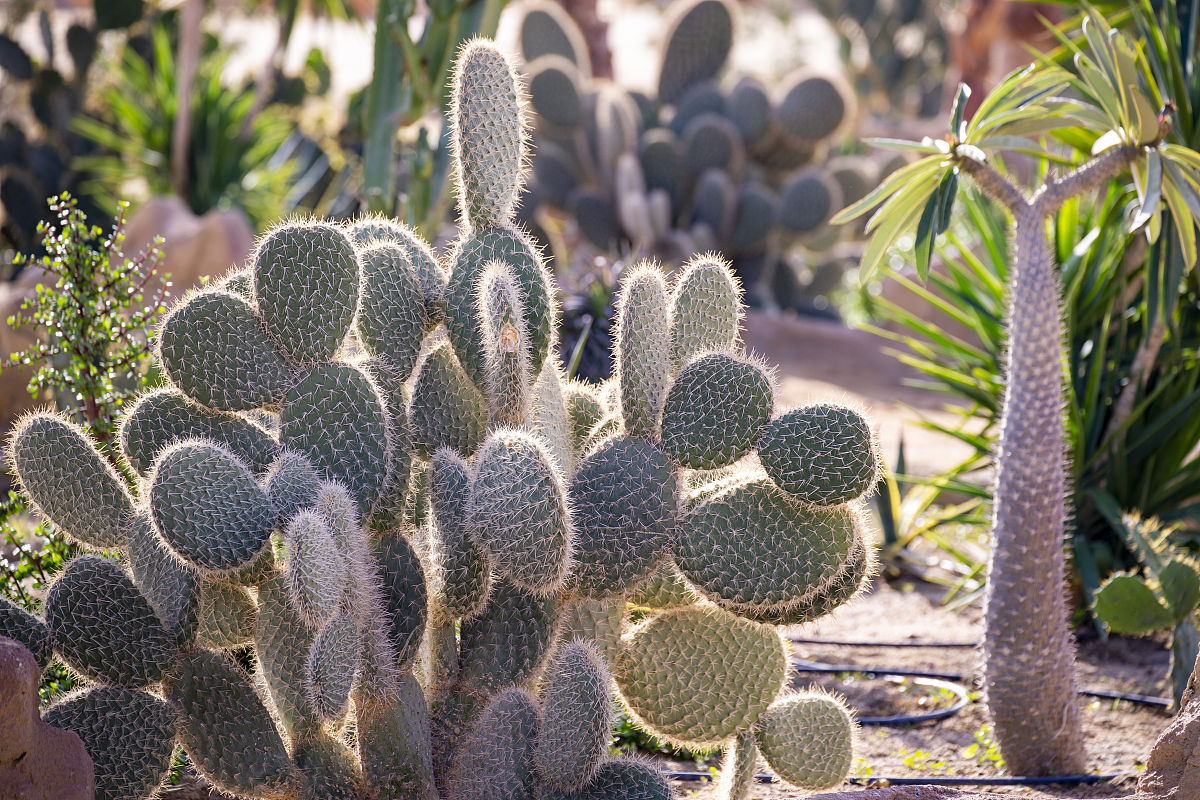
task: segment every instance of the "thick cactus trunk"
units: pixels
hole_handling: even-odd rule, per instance
[[[1045,217],[1031,206],[1016,209],[1016,254],[1008,315],[1009,345],[1006,390],[997,463],[992,554],[988,582],[985,641],[985,684],[996,735],[1009,770],[1020,775],[1073,774],[1083,771],[1084,759],[1074,667],[1074,650],[1064,593],[1065,454],[1064,447],[1062,340],[1059,283],[1045,233]]]

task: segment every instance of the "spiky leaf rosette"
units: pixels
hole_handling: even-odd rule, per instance
[[[187,439],[203,438],[221,444],[243,460],[256,475],[265,472],[278,456],[279,447],[268,431],[242,416],[214,411],[189,401],[179,392],[169,387],[143,394],[122,421],[120,432],[121,449],[129,464],[141,475],[147,475],[160,452],[175,442]]]
[[[314,511],[300,511],[289,521],[284,532],[287,554],[285,571],[291,601],[294,607],[313,629],[321,628],[337,611],[347,588],[349,569],[344,553],[328,524]]]
[[[335,722],[344,716],[358,665],[359,642],[356,619],[350,611],[345,609],[329,619],[320,630],[313,642],[309,657],[306,681],[313,708],[322,719]]]
[[[464,800],[536,800],[536,779],[534,749],[539,734],[537,701],[529,693],[519,689],[508,689],[497,695],[483,711],[459,748],[452,771],[453,795]]]
[[[441,622],[452,622],[456,619],[473,617],[482,610],[491,590],[491,568],[488,554],[470,535],[466,509],[470,478],[468,465],[453,451],[445,447],[434,453],[431,470],[430,507],[430,542],[432,570],[431,580],[431,613]]]
[[[451,273],[446,295],[446,325],[451,343],[468,376],[482,391],[486,386],[486,368],[483,346],[483,332],[478,313],[479,278],[489,263],[498,262],[505,263],[515,276],[529,344],[530,373],[535,375],[540,371],[553,342],[555,319],[550,278],[536,245],[526,233],[514,227],[493,227],[462,234],[450,255]]]
[[[848,407],[819,403],[789,412],[766,425],[759,443],[759,456],[768,475],[782,489],[803,502],[826,506],[845,502],[859,497],[871,489],[877,480],[879,459],[871,431],[862,415]]]
[[[676,521],[677,487],[674,471],[658,446],[645,440],[615,435],[581,461],[574,477],[569,494],[574,505],[576,534],[575,568],[571,578],[572,588],[587,596],[605,596],[619,594],[634,586],[648,574],[663,557]]]
[[[200,591],[198,641],[214,649],[230,649],[251,642],[254,636],[254,630],[257,619],[257,606],[245,587],[219,581],[205,581]]]
[[[428,460],[440,448],[449,448],[464,456],[472,455],[483,440],[486,432],[487,414],[483,399],[461,366],[450,344],[444,341],[429,352],[420,366],[408,410],[414,453]]]
[[[787,674],[787,659],[783,642],[772,628],[741,619],[714,607],[692,606],[664,611],[638,625],[623,637],[621,650],[613,671],[626,705],[646,729],[664,740],[682,745],[714,745],[749,727],[760,717],[783,687]]]
[[[124,546],[127,538],[127,525],[133,514],[133,502],[123,481],[80,427],[54,413],[36,413],[23,418],[17,423],[8,445],[9,462],[19,481],[23,492],[43,516],[73,538],[89,546],[106,549]]]
[[[356,321],[356,330],[364,345],[385,364],[389,375],[401,381],[407,380],[417,362],[426,325],[426,310],[419,279],[408,254],[398,244],[376,243],[360,252],[363,280],[359,312]]]
[[[298,364],[310,365],[329,360],[342,344],[358,306],[360,267],[352,244],[344,232],[336,226],[320,223],[290,223],[271,230],[259,244],[253,258],[255,298],[268,334],[281,352]]]
[[[559,617],[559,604],[555,597],[539,596],[525,591],[504,580],[496,580],[486,606],[477,617],[463,622],[461,626],[461,661],[460,682],[477,690],[491,692],[506,686],[521,684],[536,673],[556,637]]]
[[[835,698],[826,694],[806,692],[778,700],[763,715],[754,731],[759,749],[773,770],[786,781],[801,788],[812,790],[830,789],[840,784],[851,769],[854,725],[846,707]]]
[[[95,768],[95,800],[142,800],[151,796],[167,776],[175,744],[177,713],[171,705],[145,692],[121,687],[95,687],[72,694],[55,703],[43,715],[43,722],[60,729],[72,731],[80,737]]]
[[[591,599],[572,595],[563,605],[559,636],[560,641],[580,640],[592,646],[603,659],[606,665],[614,663],[620,648],[620,641],[626,608],[625,600],[622,596],[600,599]]]
[[[551,787],[544,787],[540,800],[672,800],[671,785],[663,773],[647,761],[629,757],[625,757],[608,761],[600,765],[591,781],[577,792],[567,793]]]
[[[274,404],[280,399],[294,380],[293,369],[272,345],[254,309],[248,300],[227,292],[208,290],[189,295],[164,318],[158,336],[158,360],[170,381],[188,397],[206,407],[224,411],[244,411]]]
[[[202,774],[218,787],[235,793],[281,800],[293,796],[297,781],[295,770],[270,714],[257,695],[249,679],[236,664],[224,655],[204,650],[196,650],[184,656],[180,673],[169,685],[169,697],[181,712],[180,740],[192,761]]]
[[[373,506],[385,482],[393,445],[393,435],[380,389],[362,370],[351,364],[331,363],[316,366],[286,394],[280,418],[280,441],[283,446],[306,457],[323,477],[344,484],[354,497],[360,514],[365,517]]]
[[[149,507],[156,531],[176,555],[197,569],[209,572],[227,572],[250,563],[264,549],[274,525],[275,510],[244,462],[222,446],[202,440],[188,440],[176,444],[159,455],[149,478]]]
[[[467,515],[471,521],[474,538],[488,550],[493,564],[508,580],[526,590],[538,594],[552,594],[564,583],[571,563],[574,533],[567,507],[567,494],[562,477],[540,440],[518,429],[500,429],[491,434],[480,449],[470,487]]]
[[[442,307],[447,281],[446,273],[438,262],[428,243],[407,226],[396,220],[379,216],[370,216],[356,221],[349,226],[348,234],[357,248],[366,248],[374,242],[384,242],[399,246],[405,253],[419,283],[423,299],[425,331],[432,330],[442,318]],[[364,285],[370,281],[364,275]]]
[[[696,83],[717,77],[724,67],[732,46],[733,34],[733,19],[729,6],[720,0],[699,0],[679,7],[665,36],[666,45],[662,55],[658,89],[659,101],[670,104],[676,102],[685,90]]]
[[[479,276],[477,312],[481,328],[486,380],[485,389],[492,426],[524,424],[529,415],[532,378],[529,359],[529,341],[524,319],[525,315],[515,274],[502,262],[490,262]]]
[[[53,657],[53,644],[51,631],[47,625],[35,616],[7,598],[0,597],[0,636],[12,639],[24,645],[33,655],[40,669],[44,669]]]
[[[564,791],[576,791],[590,782],[606,751],[612,719],[611,680],[607,667],[600,654],[590,645],[577,640],[559,646],[543,677],[542,711],[534,755],[538,773],[541,779]]]
[[[701,501],[691,508],[680,524],[675,549],[675,562],[684,576],[706,596],[735,613],[781,611],[821,594],[839,574],[854,550],[856,518],[846,507],[818,508],[796,503],[765,477],[749,473],[718,485],[710,494],[700,489]]]
[[[197,631],[201,601],[200,577],[194,570],[175,557],[155,534],[152,522],[145,515],[138,515],[129,526],[127,553],[134,583],[150,603],[159,619],[175,637],[180,646],[188,646]]]
[[[133,687],[145,686],[159,681],[170,668],[178,650],[176,638],[159,620],[152,607],[120,565],[97,556],[85,555],[69,563],[50,587],[45,604],[46,623],[52,634],[57,652],[72,669],[99,683]]]
[[[678,464],[693,469],[707,470],[729,465],[743,457],[753,449],[764,426],[768,423],[774,404],[771,381],[760,364],[725,353],[713,353],[698,358],[683,368],[673,383],[664,403],[661,434],[663,450]]]
[[[513,65],[492,41],[475,38],[464,45],[456,61],[453,80],[450,116],[453,132],[454,183],[457,187],[462,218],[467,226],[477,228],[511,224],[523,180],[526,139],[526,123],[523,106],[524,100]]]
[[[669,306],[666,284],[660,269],[654,264],[642,263],[624,278],[617,304],[617,349],[616,368],[620,389],[620,405],[626,429],[630,435],[645,439],[657,438],[663,403],[669,386],[671,370],[669,320],[664,312]]]

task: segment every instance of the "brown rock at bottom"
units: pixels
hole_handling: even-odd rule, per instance
[[[94,768],[81,740],[75,733],[54,728],[42,722],[38,713],[38,688],[40,673],[36,660],[28,649],[16,641],[0,636],[0,796],[6,800],[92,800],[94,796]]]
[[[1168,800],[1192,800],[1200,797],[1200,696],[1196,693],[1200,685],[1200,660],[1193,669],[1182,698],[1181,711],[1168,725],[1155,743],[1147,760],[1147,770],[1138,783],[1139,792]]]

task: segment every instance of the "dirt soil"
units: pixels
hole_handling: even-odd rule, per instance
[[[940,603],[943,589],[925,584],[892,585],[882,581],[827,619],[809,625],[785,629],[787,637],[807,640],[793,643],[794,658],[817,663],[966,675],[962,684],[973,700],[978,697],[979,651],[975,648],[904,648],[816,643],[812,641],[976,644],[982,636],[982,609],[978,601],[955,613]],[[1000,777],[1003,773],[976,739],[987,723],[981,705],[972,701],[964,711],[937,722],[915,725],[864,726],[860,728],[852,777]],[[1160,709],[1107,700],[1086,699],[1084,718],[1090,772],[1100,774],[1135,773],[1111,784],[1070,788],[1039,787],[1044,796],[1022,788],[987,787],[990,791],[1015,796],[1069,798],[1105,798],[1131,795],[1152,744],[1171,718]],[[1104,641],[1081,634],[1078,668],[1082,688],[1160,696],[1165,695],[1168,658],[1165,640],[1114,638]],[[815,684],[842,694],[861,716],[911,715],[946,707],[953,701],[944,694],[915,684],[847,673],[825,676],[797,673],[793,684],[797,689]],[[808,794],[776,784],[759,783],[754,789],[753,798],[799,798]],[[679,797],[703,800],[713,797],[712,785],[678,782]],[[677,762],[671,769],[696,771],[696,764]]]

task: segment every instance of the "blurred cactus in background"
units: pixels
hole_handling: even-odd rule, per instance
[[[808,789],[837,785],[850,769],[854,724],[841,702],[824,695],[787,693],[788,651],[774,625],[804,623],[855,596],[874,568],[859,498],[875,483],[878,455],[867,423],[852,409],[822,404],[780,414],[770,370],[738,345],[742,292],[726,261],[694,257],[674,280],[648,261],[626,272],[616,304],[616,375],[600,388],[565,380],[555,358],[557,302],[543,256],[514,218],[526,157],[524,96],[512,63],[487,39],[474,39],[458,54],[450,103],[461,233],[441,260],[405,225],[374,216],[343,226],[318,221],[286,222],[263,236],[247,268],[186,296],[160,324],[155,353],[168,387],[140,396],[120,425],[120,472],[86,431],[60,414],[40,411],[23,419],[8,442],[9,461],[31,503],[86,551],[62,569],[39,617],[0,601],[0,633],[26,643],[43,665],[58,657],[84,680],[80,689],[43,712],[48,723],[78,733],[95,764],[98,798],[149,798],[165,778],[177,742],[212,785],[240,795],[263,798],[669,798],[666,777],[643,761],[608,756],[613,685],[640,726],[670,742],[726,747],[732,765],[727,798],[745,798],[758,751],[783,779]],[[626,597],[635,592],[652,615],[626,626]],[[253,678],[232,651],[249,653]]]

